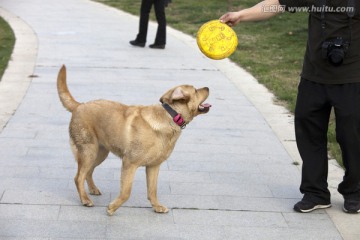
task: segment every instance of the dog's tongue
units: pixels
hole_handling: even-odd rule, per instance
[[[199,107],[198,106],[200,112],[208,112],[210,107],[211,107],[211,105],[207,103],[202,103],[204,104],[200,104]]]
[[[213,105],[206,103],[204,103],[200,105],[204,108],[209,108]]]

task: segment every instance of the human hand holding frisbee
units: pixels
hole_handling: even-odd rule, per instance
[[[198,32],[196,37],[198,46],[202,53],[208,57],[212,59],[218,60],[223,59],[231,55],[235,51],[238,44],[238,39],[236,34],[234,30],[226,24],[221,22],[220,20],[212,20],[202,25]]]

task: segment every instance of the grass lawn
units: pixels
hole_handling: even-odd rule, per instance
[[[296,100],[297,89],[307,38],[307,25],[308,13],[283,13],[265,22],[242,23],[233,28],[238,34],[239,43],[237,51],[229,58],[251,73],[259,82],[263,84],[276,95],[279,104],[285,105],[293,113]],[[221,1],[217,0],[173,0],[166,10],[166,14],[168,25],[195,37],[198,30],[202,24],[210,20],[217,19],[227,11],[234,11],[255,5],[259,0],[226,0]],[[139,15],[141,0],[96,0],[100,2],[118,8],[136,15]],[[334,158],[342,165],[342,160],[339,148],[335,138],[333,116],[332,118],[328,134],[330,155]],[[154,20],[154,12],[153,10],[150,17]],[[136,35],[129,35],[129,41]]]
[[[6,68],[12,52],[15,42],[15,37],[13,32],[9,25],[0,17],[0,81]]]

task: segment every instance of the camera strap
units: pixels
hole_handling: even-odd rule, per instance
[[[352,19],[355,15],[355,0],[348,0],[347,5],[347,14],[350,19]]]
[[[349,23],[350,37],[349,42],[351,42],[352,38],[352,19],[355,15],[355,0],[347,0],[347,5],[346,9],[347,15],[349,19]],[[322,29],[321,35],[324,41],[325,39],[326,23],[325,18],[326,0],[320,0],[321,10],[321,31]]]
[[[355,15],[355,0],[348,0],[347,5],[347,14],[349,18],[349,25],[350,37],[349,41],[351,44],[352,38],[352,19]]]
[[[326,29],[325,14],[326,0],[320,0],[321,6],[321,31],[322,29],[321,36],[324,41],[325,39],[325,31]]]

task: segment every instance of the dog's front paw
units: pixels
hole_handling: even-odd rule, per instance
[[[110,216],[112,216],[116,210],[110,209],[110,205],[107,209],[107,214]]]
[[[107,212],[107,214],[110,216],[112,216],[118,208],[117,206],[116,208],[116,203],[114,203],[115,201],[111,203],[108,205]]]
[[[164,206],[158,205],[160,206],[155,206],[153,207],[155,212],[158,213],[165,213],[169,212],[168,208]]]

